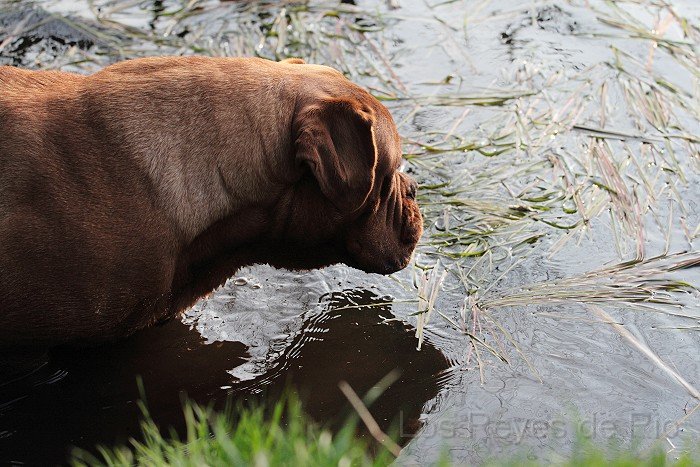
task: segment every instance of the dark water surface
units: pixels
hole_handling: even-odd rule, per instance
[[[425,403],[435,397],[443,384],[441,376],[450,366],[442,353],[430,345],[419,352],[415,349],[415,341],[403,323],[392,318],[389,304],[368,290],[347,290],[333,294],[326,310],[309,318],[284,350],[266,363],[271,370],[241,383],[230,371],[250,359],[246,345],[232,341],[207,342],[197,330],[177,320],[146,331],[117,344],[91,349],[57,349],[35,361],[32,371],[0,386],[0,456],[1,460],[43,464],[64,462],[72,446],[90,449],[99,444],[124,444],[139,433],[140,409],[137,404],[141,397],[136,378],[143,380],[148,408],[160,425],[183,430],[182,403],[185,397],[203,404],[213,403],[222,409],[228,397],[239,401],[277,399],[284,390],[295,390],[304,402],[305,410],[317,420],[339,424],[350,416],[345,399],[338,387],[339,381],[346,381],[360,394],[366,393],[391,371],[398,371],[398,379],[378,398],[371,411],[384,430],[392,429],[407,439],[418,429],[420,414]],[[339,311],[334,309],[365,304],[371,307]]]
[[[602,445],[614,439],[624,446],[636,440],[644,449],[656,442],[671,452],[700,441],[700,134],[700,5],[695,0],[606,2],[601,0],[530,1],[504,0],[410,1],[357,1],[357,6],[332,0],[303,2],[55,1],[0,3],[0,63],[40,69],[53,68],[89,73],[120,59],[157,54],[256,55],[276,59],[292,56],[334,66],[384,100],[394,116],[405,144],[406,169],[420,181],[419,199],[427,224],[413,266],[388,278],[336,266],[319,271],[292,273],[261,266],[247,268],[179,320],[111,346],[87,350],[57,350],[29,364],[34,372],[0,373],[0,460],[61,462],[72,446],[121,443],[138,434],[137,375],[143,378],[150,411],[161,426],[181,426],[180,401],[183,393],[200,403],[222,403],[227,396],[273,400],[288,383],[304,397],[306,410],[321,422],[342,420],[350,411],[336,384],[345,379],[362,394],[397,367],[402,375],[370,409],[384,428],[397,421],[405,444],[399,464],[428,464],[447,450],[456,462],[478,463],[495,456],[523,455],[546,462],[568,454],[580,430]],[[418,297],[442,271],[447,271],[425,330],[422,350],[416,350]]]

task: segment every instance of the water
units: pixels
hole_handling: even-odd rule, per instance
[[[216,294],[201,313],[197,313],[196,324],[186,324],[178,320],[145,331],[120,343],[86,351],[81,349],[57,349],[31,363],[33,371],[0,386],[0,451],[3,459],[42,464],[64,460],[72,446],[91,448],[98,444],[125,443],[139,432],[140,409],[137,402],[141,399],[137,377],[142,381],[149,411],[160,424],[183,429],[182,402],[186,398],[222,408],[230,395],[239,400],[275,400],[290,386],[305,402],[305,410],[317,419],[339,423],[351,414],[337,385],[343,379],[363,395],[393,370],[399,370],[399,379],[378,398],[375,416],[384,429],[394,428],[406,440],[417,430],[423,405],[435,397],[448,379],[450,364],[442,353],[430,344],[418,353],[413,337],[404,323],[395,319],[390,306],[369,289],[342,289],[327,295],[323,309],[299,317],[285,306],[285,299],[302,302],[312,293],[297,281],[290,281],[277,271],[263,269],[258,277],[288,292],[275,304],[262,295],[253,308],[233,306],[239,290],[233,283]],[[349,313],[335,309],[368,304]]]
[[[40,68],[48,66],[87,72],[120,58],[160,53],[208,53],[218,55],[303,56],[309,61],[336,66],[386,100],[404,137],[408,171],[419,179],[427,230],[415,258],[418,265],[432,268],[438,259],[449,272],[438,297],[437,309],[453,322],[433,313],[426,329],[423,349],[417,352],[414,331],[419,269],[410,268],[387,279],[339,266],[301,274],[259,266],[247,268],[177,321],[142,333],[122,343],[91,351],[57,350],[26,364],[35,371],[0,386],[0,459],[60,462],[69,447],[119,443],[137,434],[137,374],[143,377],[150,412],[160,424],[179,426],[181,393],[203,403],[228,397],[272,399],[288,383],[307,398],[306,410],[319,421],[342,420],[349,409],[336,384],[344,378],[361,394],[398,366],[402,375],[371,408],[383,428],[398,422],[404,448],[402,463],[428,463],[446,448],[455,461],[478,462],[499,455],[522,455],[546,461],[569,451],[579,428],[602,444],[614,437],[624,444],[636,439],[645,447],[659,438],[667,449],[700,439],[700,401],[640,349],[647,348],[695,388],[700,387],[700,294],[690,288],[660,287],[658,279],[700,284],[700,267],[672,268],[681,261],[697,259],[700,209],[697,95],[697,28],[685,33],[674,14],[699,24],[700,11],[693,1],[674,1],[672,11],[649,5],[619,2],[620,10],[603,2],[402,2],[399,9],[388,9],[385,2],[358,2],[359,6],[314,2],[307,7],[269,3],[203,3],[200,10],[179,11],[179,4],[94,2],[99,12],[80,2],[38,2],[41,7],[58,15],[59,23],[27,32],[0,52],[0,62]],[[631,333],[632,342],[600,319],[596,305]],[[657,29],[670,41],[653,44],[639,35]],[[612,272],[606,268],[637,258],[642,261],[630,270]],[[0,8],[0,25],[15,24],[25,13],[7,17]],[[477,306],[461,314],[468,292]],[[88,24],[90,33],[70,31],[75,23]],[[461,332],[462,325],[486,345],[478,344]]]

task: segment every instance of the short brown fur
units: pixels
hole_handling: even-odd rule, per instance
[[[422,220],[415,201],[415,183],[398,171],[401,158],[400,141],[390,114],[376,99],[331,68],[305,64],[299,59],[280,62],[243,58],[163,57],[120,62],[89,76],[60,72],[38,72],[0,66],[0,345],[51,345],[61,343],[91,343],[120,338],[178,313],[221,284],[242,266],[260,263],[294,269],[309,269],[342,262],[370,272],[389,273],[405,267],[422,231]]]

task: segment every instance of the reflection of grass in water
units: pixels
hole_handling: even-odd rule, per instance
[[[674,272],[700,266],[700,253],[670,254],[642,261],[634,260],[572,277],[522,286],[519,291],[508,293],[486,293],[482,298],[476,293],[467,297],[462,313],[462,329],[467,329],[470,317],[474,329],[481,321],[492,322],[501,333],[510,339],[504,328],[498,324],[491,311],[498,308],[577,303],[585,305],[595,318],[608,324],[659,368],[666,372],[700,402],[700,392],[660,358],[648,347],[602,309],[597,304],[613,304],[631,310],[663,314],[681,320],[684,324],[674,328],[681,330],[700,330],[700,314],[697,309],[686,309],[682,298],[700,295],[698,287],[673,277]],[[571,316],[547,312],[547,316],[570,320]],[[534,372],[532,365],[513,341],[515,348]]]
[[[684,254],[666,255],[641,261],[635,260],[611,266],[572,277],[522,286],[520,292],[484,295],[477,302],[482,309],[490,309],[509,306],[522,306],[553,303],[575,302],[582,303],[605,303],[614,302],[626,305],[630,309],[656,311],[696,321],[700,320],[700,316],[682,314],[682,302],[678,300],[677,292],[694,293],[698,292],[697,287],[683,281],[670,277],[670,273],[700,265],[700,253],[682,253]],[[657,307],[653,305],[666,305],[666,307]]]

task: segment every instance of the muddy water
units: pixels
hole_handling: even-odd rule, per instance
[[[672,10],[626,2],[617,10],[604,2],[464,2],[401,2],[397,10],[380,1],[339,6],[338,2],[313,2],[305,8],[268,2],[202,4],[202,8],[183,11],[173,2],[95,2],[96,11],[79,2],[42,2],[25,24],[42,23],[9,42],[0,54],[1,62],[37,68],[55,67],[88,72],[120,58],[153,54],[200,53],[223,55],[302,56],[313,62],[331,64],[386,99],[406,143],[407,169],[419,179],[427,229],[413,267],[386,279],[340,266],[302,274],[258,266],[246,269],[182,318],[116,345],[90,351],[58,350],[33,362],[34,372],[6,378],[0,387],[0,460],[61,461],[69,447],[121,442],[137,434],[137,375],[143,377],[150,410],[159,424],[179,426],[181,393],[203,403],[228,397],[271,399],[287,383],[304,395],[307,411],[322,422],[343,419],[348,409],[336,385],[342,378],[363,393],[396,367],[402,375],[371,408],[381,425],[396,423],[406,445],[400,461],[407,464],[431,462],[446,449],[455,461],[478,462],[504,454],[550,461],[571,450],[578,429],[603,444],[611,439],[646,446],[659,439],[667,449],[700,440],[700,410],[693,389],[700,387],[700,294],[680,283],[700,284],[700,267],[664,267],[675,258],[697,260],[700,199],[697,139],[699,133],[697,61],[697,32],[689,37],[678,18],[700,24],[700,11],[694,1],[674,1]],[[449,271],[437,298],[436,311],[429,320],[422,350],[416,351],[417,276],[437,265]],[[602,270],[636,257],[657,275]],[[0,10],[4,30],[27,17],[27,5]],[[594,285],[559,281],[598,270]],[[544,300],[531,293],[540,283],[564,298]],[[616,295],[654,290],[643,304]],[[642,33],[654,29],[671,42],[652,44]],[[628,335],[600,319],[596,306],[621,325]],[[468,293],[479,305],[461,315]],[[653,288],[660,279],[677,281],[665,288]],[[503,301],[518,291],[525,299]],[[336,39],[346,33],[353,42]]]

